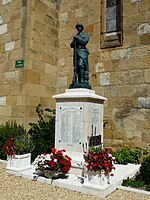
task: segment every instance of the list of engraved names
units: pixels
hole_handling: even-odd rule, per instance
[[[78,106],[74,107],[69,107],[65,106],[67,107],[61,107],[61,111],[60,113],[61,119],[61,123],[60,138],[61,142],[66,143],[68,145],[72,145],[80,142],[81,141],[82,129],[82,118],[83,108]]]

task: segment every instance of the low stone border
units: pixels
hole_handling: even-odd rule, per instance
[[[7,163],[7,160],[4,160],[0,159],[0,162],[5,163]]]
[[[150,196],[150,192],[143,190],[141,190],[129,187],[122,186],[118,186],[118,189],[122,190],[126,190],[126,191],[138,193]]]

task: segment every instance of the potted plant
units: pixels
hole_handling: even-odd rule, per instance
[[[7,164],[6,168],[7,170],[16,171],[22,171],[31,168],[31,152],[33,151],[34,147],[32,140],[29,135],[25,133],[26,134],[21,134],[21,135],[14,138],[11,138],[7,140],[5,145],[4,146],[4,150],[7,155]]]
[[[65,175],[69,172],[71,165],[71,158],[69,156],[65,155],[66,150],[65,149],[61,150],[57,150],[56,148],[51,148],[51,153],[47,154],[45,153],[38,156],[33,163],[35,166],[36,171],[38,171],[43,172],[44,176],[50,178],[54,178],[65,177]]]
[[[115,170],[114,164],[113,164],[115,160],[113,158],[111,154],[112,154],[112,149],[110,148],[102,149],[101,145],[100,147],[90,147],[88,151],[84,153],[84,157],[86,165],[86,174],[84,184],[90,184],[100,186],[104,186],[109,184],[110,182],[110,176],[113,176],[113,174],[111,173],[114,168]]]

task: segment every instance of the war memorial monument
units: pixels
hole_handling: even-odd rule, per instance
[[[73,38],[73,40],[70,45],[74,50],[73,60],[74,68],[72,82],[69,86],[69,89],[66,89],[65,93],[59,94],[52,97],[56,99],[56,122],[55,143],[55,147],[59,149],[66,149],[68,154],[72,159],[74,168],[78,163],[83,161],[83,152],[87,150],[90,145],[97,146],[103,144],[103,112],[104,102],[106,98],[95,94],[95,92],[89,84],[89,67],[88,58],[89,52],[86,46],[89,40],[89,36],[83,32],[84,27],[82,23],[77,23],[75,27],[77,30],[77,34]]]

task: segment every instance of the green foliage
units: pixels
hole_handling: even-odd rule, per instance
[[[137,188],[145,190],[150,191],[150,158],[148,149],[145,149],[137,148],[134,150],[128,149],[130,148],[126,148],[119,151],[117,151],[112,155],[116,157],[116,160],[118,164],[136,163],[141,163],[140,171],[134,177],[130,179],[123,180],[123,184],[121,185],[129,187]]]
[[[37,123],[30,123],[30,128],[29,132],[32,138],[35,148],[32,153],[32,159],[34,159],[40,154],[45,152],[46,153],[50,151],[50,148],[54,146],[55,138],[55,110],[47,108],[43,109],[41,109],[41,105],[40,104],[36,107],[36,111],[38,115],[39,119]]]
[[[3,148],[3,149],[6,154],[6,155],[13,156],[16,154],[19,155],[23,154],[30,153],[33,151],[34,147],[32,140],[30,136],[24,132],[25,133],[18,135],[20,136],[14,137],[13,137],[7,140]]]
[[[141,161],[142,156],[145,154],[146,154],[146,150],[143,150],[139,148],[134,149],[124,148],[125,149],[119,150],[113,153],[114,158],[115,157],[117,165],[118,164],[125,164],[132,163],[139,164]]]
[[[19,125],[18,126],[16,122],[8,121],[9,122],[5,122],[7,123],[5,124],[0,125],[0,159],[4,159],[4,161],[7,157],[3,149],[4,146],[7,140],[13,137],[15,137],[21,134],[24,130],[23,126]]]
[[[150,184],[149,184],[144,187],[146,187],[146,191],[149,191],[150,193]]]
[[[15,144],[16,154],[21,155],[21,154],[30,153],[34,150],[34,146],[33,142],[31,138],[28,134],[23,134],[15,138]]]
[[[123,180],[123,181],[122,185],[124,186],[129,187],[140,189],[148,191],[150,191],[150,184],[146,184],[142,177],[140,172],[138,172],[133,178],[129,179],[129,176],[127,179]]]
[[[146,184],[150,184],[150,156],[146,158],[142,161],[140,169],[140,172],[142,179],[145,183]]]
[[[97,153],[97,154],[101,153],[103,149],[102,150],[102,146],[97,146],[99,147],[90,147],[89,150],[91,153]]]
[[[141,180],[139,180],[131,179],[128,178],[124,180],[123,181],[122,185],[125,186],[135,188],[142,188],[144,186],[144,182]]]

